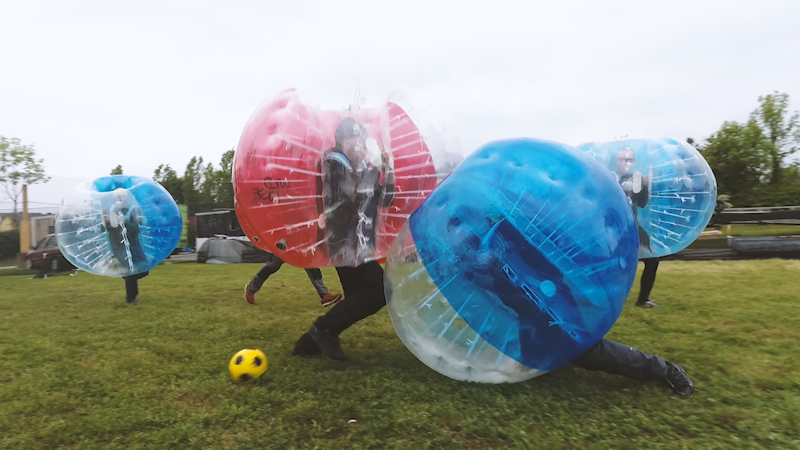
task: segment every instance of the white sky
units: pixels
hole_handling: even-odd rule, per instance
[[[34,145],[53,181],[31,189],[32,208],[55,204],[79,181],[106,175],[120,163],[127,174],[151,177],[158,164],[170,164],[180,175],[193,155],[218,165],[222,152],[235,147],[250,115],[263,100],[288,87],[303,86],[326,108],[342,108],[360,87],[368,106],[381,101],[395,86],[404,85],[436,107],[450,121],[466,153],[492,140],[516,137],[539,137],[574,145],[626,135],[639,136],[658,135],[703,138],[718,130],[724,120],[744,121],[757,106],[757,97],[777,91],[792,95],[791,110],[800,109],[800,1],[643,1],[381,1],[200,1],[0,0],[0,134]],[[7,199],[0,197],[0,211],[11,209]]]

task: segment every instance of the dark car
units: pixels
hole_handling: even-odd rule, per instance
[[[26,256],[26,268],[31,269],[39,269],[49,272],[54,272],[73,269],[75,267],[64,258],[57,244],[56,238],[54,234],[49,234],[40,241]]]

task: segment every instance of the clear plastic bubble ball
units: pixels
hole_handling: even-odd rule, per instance
[[[237,216],[244,231],[255,245],[278,256],[288,263],[300,267],[353,266],[384,257],[395,237],[411,213],[436,185],[440,170],[458,156],[458,144],[444,128],[431,122],[430,110],[404,95],[395,94],[374,107],[355,107],[348,110],[322,110],[295,89],[289,89],[262,104],[249,120],[241,137],[233,166],[233,178]]]
[[[171,195],[158,182],[142,177],[120,175],[101,178],[78,185],[60,207],[56,220],[55,231],[58,244],[64,257],[77,267],[93,274],[116,277],[122,277],[147,271],[162,261],[174,251],[180,238],[182,230],[181,214]]]
[[[425,364],[448,377],[460,380],[494,383],[523,381],[566,364],[601,339],[617,320],[636,274],[638,242],[635,223],[626,197],[601,165],[574,148],[554,142],[527,139],[492,142],[473,153],[452,172],[414,212],[390,250],[386,266],[388,307],[393,325],[406,346]]]
[[[684,249],[702,233],[713,214],[717,196],[716,180],[710,167],[698,150],[686,142],[671,138],[641,138],[579,144],[578,149],[587,153],[608,169],[625,193],[637,221],[640,241],[639,258],[651,258],[666,256]]]

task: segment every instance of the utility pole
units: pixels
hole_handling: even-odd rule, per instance
[[[27,185],[22,185],[22,218],[19,224],[20,240],[20,254],[18,255],[17,262],[19,268],[25,268],[25,258],[30,249],[30,235],[31,229],[28,211]]]

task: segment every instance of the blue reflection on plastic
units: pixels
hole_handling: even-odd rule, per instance
[[[639,227],[640,247],[639,258],[649,258],[665,256],[682,250],[694,241],[706,227],[713,213],[717,195],[715,178],[709,166],[698,150],[685,142],[670,138],[642,138],[580,144],[577,148],[593,157],[611,172],[628,197]]]
[[[423,264],[441,293],[467,324],[494,347],[525,366],[541,370],[552,370],[570,361],[602,338],[618,318],[635,276],[638,244],[636,227],[628,202],[616,183],[602,167],[576,149],[554,142],[528,139],[492,142],[471,155],[446,178],[411,216],[409,227]],[[433,325],[438,316],[423,319]]]
[[[101,178],[79,185],[61,207],[56,222],[56,236],[63,255],[77,267],[91,273],[108,276],[126,276],[147,271],[165,259],[176,247],[182,231],[182,222],[179,209],[169,193],[159,184],[147,178],[121,175]]]

